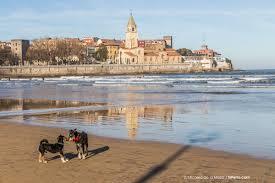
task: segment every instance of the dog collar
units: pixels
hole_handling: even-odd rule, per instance
[[[76,142],[76,143],[80,141],[80,138],[78,136],[74,138],[73,141]]]

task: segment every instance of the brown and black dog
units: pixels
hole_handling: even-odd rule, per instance
[[[61,161],[64,163],[68,161],[69,160],[64,157],[63,149],[64,147],[64,141],[65,137],[61,135],[60,134],[57,138],[57,143],[53,144],[50,144],[47,139],[44,139],[40,141],[40,144],[38,149],[39,151],[39,162],[46,163],[47,163],[44,156],[46,152],[57,153],[59,153],[61,158]]]

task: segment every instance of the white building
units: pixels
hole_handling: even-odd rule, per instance
[[[184,55],[183,60],[184,58],[184,63],[189,64],[189,66],[190,68],[195,67],[200,67],[205,70],[210,70],[214,68],[215,68],[215,61],[214,63],[213,59],[205,57],[197,56],[187,56],[185,57]]]

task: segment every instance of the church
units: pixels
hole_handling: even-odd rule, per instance
[[[132,14],[131,14],[127,25],[126,34],[126,38],[123,45],[119,49],[118,55],[116,59],[116,64],[151,64],[175,64],[182,63],[182,59],[180,54],[175,51],[172,47],[172,36],[165,36],[166,40],[165,39],[161,40],[138,40],[138,32],[136,23]]]

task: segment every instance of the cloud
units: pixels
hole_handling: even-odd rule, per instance
[[[55,19],[78,18],[98,18],[96,17],[105,18],[121,18],[129,15],[129,10],[122,9],[112,9],[108,8],[104,9],[99,9],[88,10],[84,9],[72,9],[58,10],[43,12],[39,12],[32,9],[18,10],[7,15],[0,17],[0,21],[39,21]],[[273,17],[275,14],[275,10],[272,9],[268,10],[251,9],[239,10],[220,10],[188,9],[156,9],[158,10],[150,9],[138,9],[134,11],[134,15],[146,17],[155,16],[162,17],[195,16],[217,16],[240,17]]]

